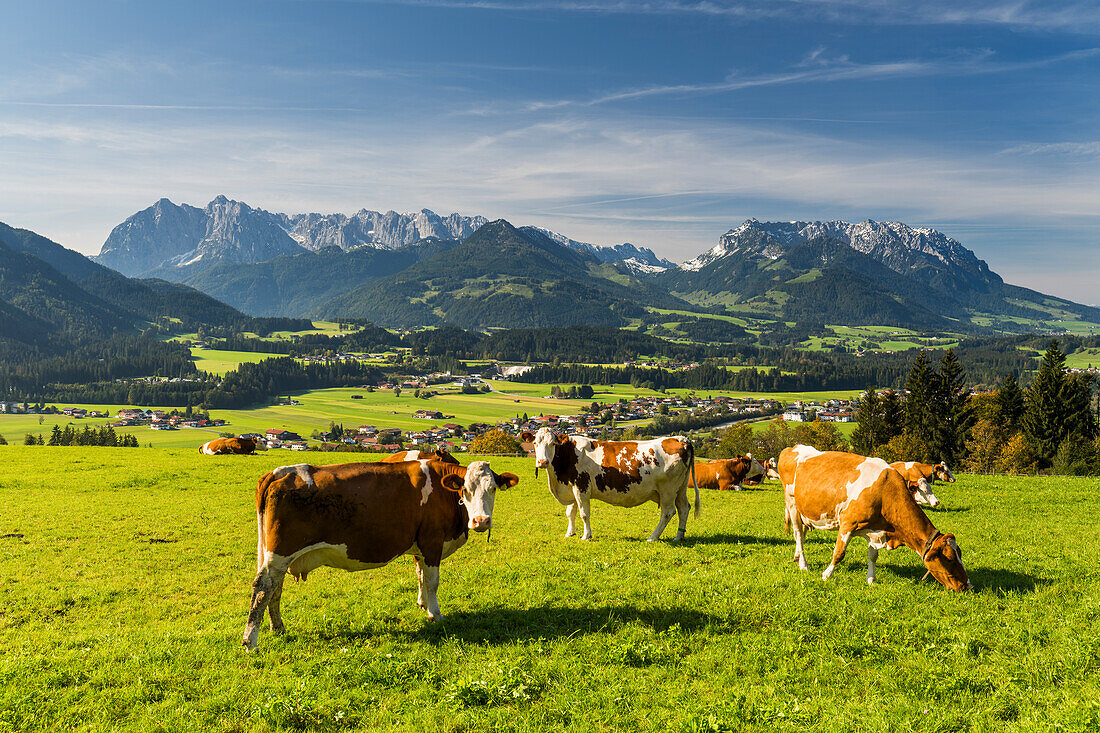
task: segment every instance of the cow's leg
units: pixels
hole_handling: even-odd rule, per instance
[[[646,540],[652,542],[658,540],[671,519],[677,512],[676,502],[674,497],[673,501],[663,501],[659,502],[660,512],[659,521],[653,532]],[[681,539],[682,535],[678,535],[676,539]],[[686,518],[683,525],[686,527]]]
[[[674,541],[680,541],[684,539],[689,515],[690,513],[691,505],[687,495],[686,484],[682,491],[677,494],[675,506],[678,518],[678,530]]]
[[[590,517],[590,498],[588,492],[582,492],[575,489],[575,498],[579,513],[583,526],[582,540],[590,540],[592,536]]]
[[[828,580],[834,572],[836,566],[843,558],[846,552],[848,542],[851,538],[852,534],[850,529],[842,526],[837,538],[832,559],[829,566],[822,572],[822,580]]]
[[[429,621],[441,621],[441,614],[438,603],[437,594],[440,578],[438,565],[433,566],[417,557],[416,560],[419,585],[418,603],[427,613]]]
[[[273,580],[273,586],[268,607],[268,611],[271,630],[276,633],[285,633],[285,628],[281,614],[281,596],[283,591],[286,574],[284,573]]]
[[[259,626],[262,621],[264,613],[275,597],[277,587],[281,587],[283,578],[289,564],[288,559],[275,556],[265,562],[258,572],[252,585],[252,594],[249,613],[241,643],[249,650],[254,650],[257,646]],[[275,621],[274,616],[272,620],[273,626]]]
[[[872,546],[868,548],[868,559],[867,580],[868,584],[874,584],[875,580],[875,565],[879,552],[880,551],[876,548]]]
[[[808,529],[802,521],[793,496],[788,495],[786,498],[786,507],[787,517],[795,543],[795,548],[792,560],[798,563],[800,570],[805,571],[809,569],[805,559],[803,542],[804,536]]]
[[[578,511],[578,502],[575,500],[566,506],[567,526],[565,537],[571,537],[575,535],[575,531],[576,519]]]
[[[425,608],[423,567],[421,559],[414,556],[414,565],[418,582],[418,590],[417,605],[421,608]]]

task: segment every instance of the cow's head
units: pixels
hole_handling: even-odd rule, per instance
[[[535,434],[527,433],[523,434],[531,437],[530,441],[534,443],[535,461],[535,474],[537,478],[539,468],[545,468],[549,469],[556,453],[558,446],[569,442],[569,437],[565,435],[557,435],[548,428],[542,427]]]
[[[969,579],[962,561],[962,552],[955,539],[954,535],[935,532],[926,545],[922,558],[928,570],[927,574],[931,574],[935,579],[947,588],[954,591],[972,590],[973,586]]]
[[[933,492],[932,487],[932,482],[922,476],[917,481],[908,483],[913,493],[913,497],[917,503],[934,508],[939,506],[940,502]]]
[[[769,458],[763,463],[766,473],[766,477],[772,479],[781,479],[777,469],[777,464],[778,462],[776,458]]]
[[[954,483],[956,479],[946,463],[945,462],[941,462],[934,465],[934,473],[935,479],[949,483]]]
[[[438,460],[450,464],[459,465],[459,461],[454,456],[444,449],[437,449],[429,455],[431,460]]]
[[[488,461],[474,461],[464,468],[460,467],[453,473],[449,473],[443,476],[442,483],[445,488],[460,494],[460,499],[468,512],[468,528],[479,533],[491,529],[496,492],[517,485],[520,478],[512,473],[497,474],[491,470]]]
[[[746,465],[746,472],[743,480],[756,481],[762,480],[766,475],[766,468],[750,453],[742,457],[741,462]]]

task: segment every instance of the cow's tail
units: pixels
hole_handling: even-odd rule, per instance
[[[697,518],[701,515],[701,506],[700,493],[695,471],[695,458],[694,447],[690,440],[686,440],[687,445],[688,461],[690,473],[695,492],[694,516]]]
[[[264,523],[265,511],[268,500],[268,489],[274,478],[272,472],[268,472],[258,481],[256,492],[256,514],[258,543],[257,544],[257,573],[261,570],[263,566],[265,550],[265,530]]]

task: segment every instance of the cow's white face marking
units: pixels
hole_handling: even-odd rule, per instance
[[[421,498],[420,505],[423,506],[427,503],[434,490],[434,486],[428,466],[428,460],[420,460],[421,469],[425,479],[425,483],[421,490]]]
[[[766,474],[766,468],[749,453],[746,457],[751,458],[751,464],[745,478],[750,480],[764,477]]]
[[[315,485],[310,470],[313,467],[308,464],[303,463],[294,465],[282,466],[273,469],[272,474],[275,479],[280,479],[295,472],[302,481],[308,485]]]
[[[551,430],[545,427],[539,429],[536,434],[533,442],[534,446],[535,458],[537,468],[548,468],[553,460],[557,446],[557,438]]]
[[[953,474],[946,463],[940,463],[935,465],[935,475],[936,479],[949,483],[954,483],[956,480]]]
[[[483,531],[491,528],[491,522],[497,487],[497,483],[488,462],[484,461],[474,461],[467,467],[461,499],[467,510],[469,518],[468,528],[477,531]]]
[[[917,480],[913,493],[914,498],[918,504],[926,505],[932,507],[936,507],[941,503],[933,492],[929,481],[923,477]]]

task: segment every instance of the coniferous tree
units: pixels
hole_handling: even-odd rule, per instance
[[[1010,372],[1005,378],[995,396],[996,416],[998,426],[1005,436],[1010,436],[1020,429],[1020,421],[1026,409],[1024,392],[1020,387],[1014,374]]]
[[[862,455],[871,455],[883,442],[884,415],[878,393],[874,388],[868,388],[861,396],[855,416],[858,424],[851,436],[852,447],[855,452]]]
[[[965,375],[953,349],[949,349],[941,359],[939,371],[935,376],[933,393],[929,405],[931,409],[928,422],[932,425],[933,440],[931,446],[934,459],[945,461],[950,465],[955,465],[964,453],[969,423],[967,404],[969,397],[969,391],[966,386]]]
[[[1029,444],[1043,465],[1049,465],[1066,435],[1066,411],[1064,401],[1066,391],[1065,355],[1061,352],[1057,340],[1052,340],[1042,359],[1039,370],[1027,391],[1026,410],[1022,419],[1022,427]]]
[[[926,461],[930,459],[929,453],[934,440],[933,427],[931,423],[932,405],[936,391],[936,374],[929,364],[925,352],[921,351],[912,364],[905,386],[908,393],[905,405],[905,432],[909,435],[911,444],[920,446],[921,455],[908,459]]]
[[[904,431],[905,423],[904,407],[896,391],[891,389],[886,391],[881,397],[881,409],[883,416],[883,439],[884,443],[899,435]]]

